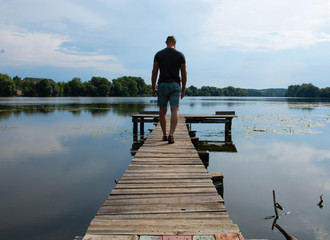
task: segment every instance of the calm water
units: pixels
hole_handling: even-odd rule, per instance
[[[157,106],[149,101],[154,98],[0,98],[0,239],[72,239],[76,236],[83,236],[91,220],[114,186],[114,179],[121,177],[132,159],[130,151],[133,144],[131,114],[141,111],[157,110]],[[233,120],[232,141],[238,152],[211,152],[209,172],[221,171],[224,175],[224,196],[227,208],[233,222],[238,224],[245,238],[274,240],[285,239],[277,229],[271,230],[273,219],[263,219],[274,214],[272,194],[272,190],[276,191],[276,199],[286,209],[280,213],[287,213],[276,222],[285,230],[300,240],[330,240],[330,151],[329,147],[330,125],[330,103],[300,99],[266,98],[186,98],[181,102],[180,112],[190,114],[213,114],[217,111],[234,110],[239,117]],[[204,140],[223,140],[224,124],[195,124],[191,127],[198,132],[198,136]],[[323,194],[323,209],[317,206],[320,194]],[[152,128],[151,124],[144,129]]]

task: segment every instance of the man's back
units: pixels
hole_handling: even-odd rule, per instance
[[[181,67],[181,64],[185,64],[185,58],[183,54],[175,49],[176,48],[165,48],[157,53],[155,56],[154,62],[157,62],[160,70],[159,83],[164,82],[176,82],[180,83],[180,80],[179,71]]]

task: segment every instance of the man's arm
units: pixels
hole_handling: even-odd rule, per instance
[[[181,70],[182,86],[181,94],[181,98],[182,100],[185,95],[186,86],[187,78],[186,64],[181,64]]]
[[[151,77],[152,83],[152,95],[155,96],[156,96],[156,84],[158,72],[158,62],[154,62],[152,72],[152,79]]]

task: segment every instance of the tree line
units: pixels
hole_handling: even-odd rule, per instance
[[[322,88],[320,89],[310,83],[309,84],[295,85],[290,85],[287,90],[285,94],[285,97],[313,97],[330,98],[330,87]]]
[[[5,74],[0,74],[0,96],[15,96],[15,95],[31,97],[49,97],[72,96],[87,96],[96,97],[119,96],[127,97],[144,96],[151,96],[152,90],[150,84],[146,84],[144,80],[140,77],[124,76],[110,81],[106,78],[102,77],[93,77],[88,81],[82,83],[81,79],[76,77],[67,82],[56,82],[50,79],[40,79],[26,78],[22,80],[20,77],[16,76],[13,78]],[[310,83],[299,85],[290,85],[287,89],[283,88],[261,89],[263,90],[237,88],[230,86],[224,88],[220,88],[208,86],[203,86],[200,88],[193,86],[186,88],[186,96],[256,96],[279,97],[315,97],[330,98],[330,87],[320,89]]]
[[[56,82],[50,79],[40,79],[26,78],[23,80],[17,76],[12,79],[8,75],[0,74],[0,96],[9,96],[18,95],[30,97],[51,97],[74,96],[87,96],[96,97],[119,96],[125,96],[129,97],[138,96],[149,96],[151,93],[151,85],[147,85],[142,78],[138,77],[124,76],[110,81],[103,77],[92,77],[88,82],[82,82],[80,78],[74,78],[67,82]]]

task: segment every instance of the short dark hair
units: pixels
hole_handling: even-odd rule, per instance
[[[168,42],[170,42],[176,43],[176,38],[172,35],[170,36],[168,36],[166,40],[166,44]]]

